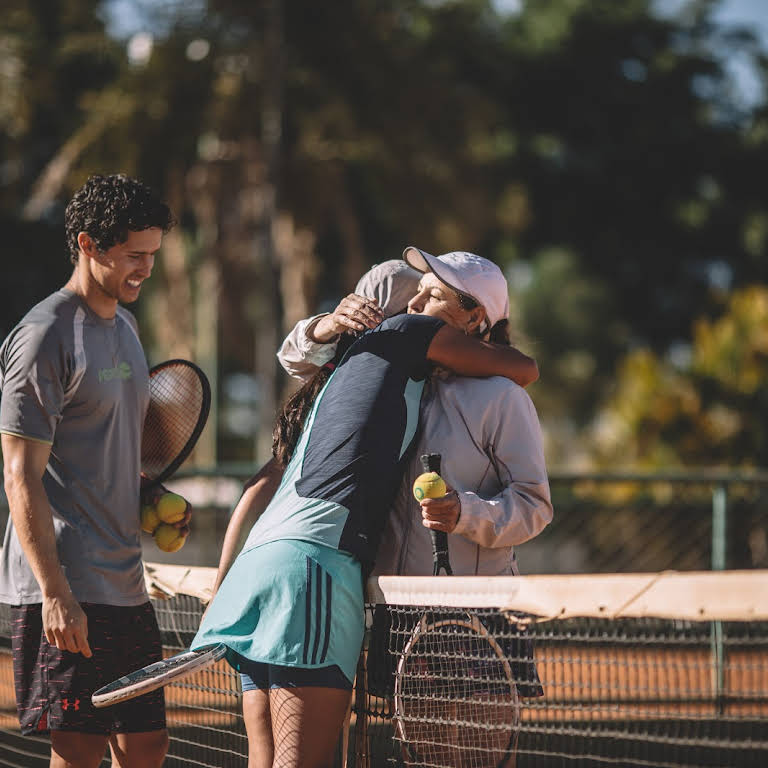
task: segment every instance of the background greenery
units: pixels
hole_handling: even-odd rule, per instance
[[[485,0],[336,0],[330,3],[276,0],[125,1],[142,30],[123,36],[108,24],[117,7],[97,0],[5,0],[0,18],[0,213],[5,271],[0,287],[0,334],[4,337],[30,305],[61,285],[70,272],[63,240],[63,209],[71,193],[93,172],[124,172],[140,177],[163,192],[181,223],[167,239],[147,292],[136,307],[151,360],[177,355],[195,357],[210,373],[218,394],[215,420],[197,454],[200,462],[265,459],[273,413],[288,384],[277,370],[274,353],[284,333],[302,316],[334,306],[370,264],[398,256],[409,243],[436,253],[459,248],[478,252],[500,262],[508,273],[521,346],[538,358],[543,378],[530,390],[545,429],[550,467],[765,466],[768,462],[768,290],[766,284],[768,112],[762,98],[744,103],[725,66],[738,57],[749,60],[761,84],[768,75],[768,59],[753,31],[718,26],[716,0],[684,2],[676,15],[658,15],[651,0],[529,0],[507,14]]]

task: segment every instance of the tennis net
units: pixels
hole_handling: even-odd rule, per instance
[[[350,724],[340,745],[336,763],[374,768],[386,766],[472,767],[499,766],[600,766],[690,768],[709,766],[748,768],[768,765],[768,572],[750,572],[551,577],[383,577],[369,581],[365,647],[359,663]],[[247,751],[238,676],[222,662],[166,689],[170,746],[166,767],[224,768],[246,765]],[[148,575],[168,656],[188,646],[196,630],[213,580],[214,569],[148,566]],[[48,741],[20,736],[15,716],[7,613],[0,613],[0,766],[47,766]]]
[[[736,572],[728,573],[506,578],[380,578],[370,591],[373,603],[367,647],[357,675],[355,754],[357,765],[480,766],[601,766],[687,768],[730,766],[737,768],[768,766],[768,573]]]

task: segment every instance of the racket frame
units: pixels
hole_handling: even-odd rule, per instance
[[[151,664],[117,679],[94,692],[91,698],[94,707],[101,708],[109,706],[149,693],[170,683],[183,679],[216,663],[226,655],[227,647],[221,643],[195,651],[188,650],[181,653]]]
[[[151,399],[151,382],[154,375],[167,368],[181,365],[187,367],[195,373],[201,385],[202,395],[200,410],[195,426],[184,446],[173,460],[159,473],[154,477],[148,478],[142,489],[149,489],[158,486],[173,475],[190,454],[197,442],[206,424],[210,410],[211,402],[211,387],[207,377],[200,367],[190,361],[178,358],[174,358],[155,365],[149,370],[150,394]]]
[[[399,657],[395,675],[394,696],[394,713],[393,718],[401,741],[406,762],[419,764],[419,758],[414,752],[407,731],[406,720],[406,709],[403,698],[403,678],[405,674],[404,668],[416,645],[430,632],[446,626],[457,626],[464,630],[473,631],[489,644],[501,663],[512,697],[512,705],[515,711],[510,739],[505,749],[505,756],[497,763],[497,768],[513,765],[520,728],[521,708],[520,699],[509,662],[503,650],[479,618],[471,612],[462,613],[461,617],[454,617],[432,621],[428,612],[422,615],[407,641]]]

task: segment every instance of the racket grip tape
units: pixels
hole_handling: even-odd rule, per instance
[[[440,475],[441,467],[441,454],[437,453],[423,454],[420,459],[424,472],[435,472]]]
[[[443,531],[430,530],[430,534],[432,542],[433,558],[433,575],[439,575],[440,571],[444,570],[447,575],[452,575],[452,570],[450,565],[447,533]],[[437,453],[423,454],[420,458],[424,472],[435,472],[440,475],[441,467],[441,454]]]
[[[442,568],[447,575],[452,575],[452,571],[449,560],[448,541],[447,533],[443,531],[430,530],[433,552],[433,575],[439,575]]]

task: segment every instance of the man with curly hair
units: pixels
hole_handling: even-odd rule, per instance
[[[51,767],[94,768],[100,765],[108,742],[115,766],[161,766],[168,743],[163,695],[157,692],[105,710],[94,710],[89,697],[94,690],[124,674],[161,658],[160,632],[144,585],[140,538],[140,451],[142,427],[149,398],[147,365],[133,315],[119,304],[134,302],[150,273],[163,236],[174,225],[170,209],[143,183],[122,175],[92,176],[67,205],[65,219],[67,243],[74,269],[66,285],[31,309],[0,347],[0,434],[4,463],[4,485],[11,511],[0,560],[0,601],[11,604],[13,656],[17,705],[22,733],[51,733]],[[188,517],[178,525],[188,534]]]

